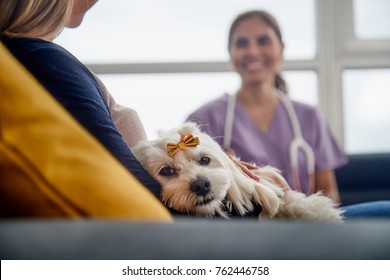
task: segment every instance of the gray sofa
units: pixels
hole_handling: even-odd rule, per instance
[[[138,259],[143,260],[154,259],[158,260],[167,259],[278,259],[390,259],[390,222],[383,220],[358,220],[341,225],[337,224],[279,221],[231,220],[231,221],[195,219],[180,219],[173,224],[115,221],[85,221],[81,222],[65,221],[11,221],[2,223],[0,233],[1,259]]]
[[[4,220],[0,222],[0,255],[1,259],[164,259],[390,259],[390,219],[357,219],[348,221],[344,224],[317,223],[313,222],[273,220],[239,219],[227,220],[180,217],[172,224],[128,221],[88,220],[81,221],[59,220]],[[371,200],[390,199],[390,180],[388,171],[390,167],[390,155],[365,155],[361,156],[351,156],[349,165],[336,171],[343,205]]]

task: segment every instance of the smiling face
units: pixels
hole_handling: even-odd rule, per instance
[[[259,16],[253,15],[239,21],[232,31],[230,36],[229,51],[232,63],[235,69],[241,76],[243,85],[248,85],[268,82],[273,83],[283,56],[283,51],[284,47],[274,28],[261,18]]]

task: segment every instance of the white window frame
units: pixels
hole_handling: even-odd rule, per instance
[[[332,128],[340,142],[344,145],[343,108],[342,83],[342,72],[346,69],[390,68],[390,40],[362,40],[355,37],[354,28],[353,0],[317,0],[318,46],[318,57],[320,61],[319,70],[319,91],[320,107],[324,112]]]

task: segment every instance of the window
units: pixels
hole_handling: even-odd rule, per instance
[[[357,38],[366,40],[369,39],[390,39],[390,19],[389,15],[390,7],[390,1],[386,0],[354,0],[354,28]]]
[[[120,104],[130,104],[131,108],[136,108],[144,126],[148,137],[155,137],[158,131],[164,129],[170,129],[182,123],[189,114],[203,104],[226,93],[234,93],[239,86],[240,80],[237,74],[233,72],[213,73],[180,73],[148,74],[136,75],[132,74],[116,75],[99,75],[111,92],[115,93],[115,99]],[[289,85],[290,94],[294,99],[304,101],[314,105],[317,104],[317,88],[316,73],[308,71],[289,71],[283,73],[286,80]]]
[[[184,122],[189,113],[206,102],[234,89],[238,88],[239,82],[239,78],[233,72],[227,72],[223,73],[180,73],[166,74],[168,73],[133,75],[99,75],[111,92],[115,92],[115,99],[120,104],[129,104],[132,108],[136,108],[145,129],[148,137],[154,138],[159,130],[167,130],[175,127]]]
[[[371,153],[390,152],[389,138],[390,116],[386,107],[390,100],[387,86],[390,76],[390,23],[387,11],[390,7],[390,2],[385,0],[351,0],[338,4],[337,8],[346,11],[348,16],[340,17],[338,22],[342,27],[338,36],[338,55],[336,63],[337,67],[340,71],[341,90],[340,94],[342,106],[344,145],[346,151],[351,154],[362,153]]]
[[[108,1],[100,1],[88,12],[82,25],[74,30],[64,30],[57,42],[64,46],[86,63],[125,63],[219,61],[228,61],[227,44],[228,30],[232,21],[239,13],[253,9],[265,9],[270,11],[278,18],[285,37],[287,47],[285,55],[287,59],[299,59],[314,58],[316,49],[315,33],[314,0],[299,0],[299,6],[295,1],[283,0],[266,1],[262,0],[194,0],[190,1],[170,0],[159,1],[153,0],[112,0]]]
[[[345,142],[348,153],[359,153],[363,152],[379,153],[385,151],[390,151],[390,109],[389,111],[390,97],[388,83],[390,80],[390,69],[361,69],[357,70],[345,70],[343,74],[344,110]]]

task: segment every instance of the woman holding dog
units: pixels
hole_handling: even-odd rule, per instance
[[[51,41],[66,27],[74,28],[80,25],[86,13],[98,0],[0,0],[0,40],[10,51],[66,110],[99,141],[145,186],[155,195],[159,196],[161,187],[144,169],[129,149],[131,143],[145,138],[143,127],[134,111],[118,106],[110,96],[104,86],[91,71],[76,58],[66,50]],[[260,62],[258,66],[249,64],[243,67],[256,68],[264,62]],[[328,195],[334,193],[334,187],[328,189]],[[240,42],[237,47],[243,47],[246,42]],[[280,60],[275,55],[274,66]],[[264,38],[258,41],[264,44]],[[273,107],[277,103],[275,98]],[[340,162],[344,161],[342,156]],[[269,39],[265,38],[265,43]],[[125,114],[126,118],[121,118]]]
[[[52,42],[61,32],[66,27],[74,28],[80,25],[87,11],[96,4],[97,0],[0,0],[0,40],[9,50],[68,112],[98,140],[144,185],[158,197],[160,192],[160,185],[151,178],[131,152],[128,145],[146,137],[142,126],[135,111],[118,106],[106,90],[104,86],[90,70],[65,49]]]

